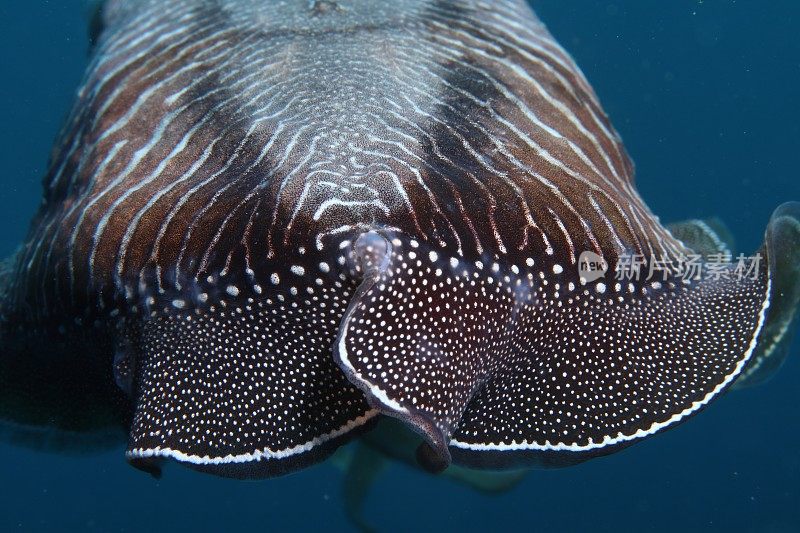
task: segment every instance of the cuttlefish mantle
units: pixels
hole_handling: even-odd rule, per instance
[[[793,202],[778,209],[750,268],[711,260],[726,250],[725,236],[703,220],[664,228],[634,189],[633,166],[594,93],[575,64],[523,1],[282,2],[159,0],[108,0],[100,12],[90,66],[44,179],[44,201],[19,252],[2,268],[0,308],[0,419],[9,438],[53,448],[126,441],[129,462],[155,474],[166,458],[218,475],[252,478],[284,474],[322,460],[387,416],[422,436],[417,458],[431,471],[457,465],[499,469],[570,464],[618,450],[690,418],[732,386],[762,381],[783,361],[798,307],[800,208]],[[686,276],[686,257],[695,255],[712,275]],[[633,276],[620,276],[616,268],[632,257],[641,259]]]

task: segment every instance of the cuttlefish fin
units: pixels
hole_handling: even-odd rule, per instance
[[[102,33],[104,27],[103,14],[104,6],[107,0],[84,0],[84,9],[88,22],[88,34],[90,45],[93,48]]]
[[[123,394],[114,384],[110,354],[112,337],[89,330],[88,334],[73,333],[65,327],[55,327],[52,336],[43,335],[41,330],[23,328],[8,319],[3,304],[16,260],[16,255],[0,263],[0,440],[33,449],[72,454],[82,454],[106,450],[125,442],[126,430],[130,417],[130,406]],[[77,352],[82,357],[73,357]]]
[[[678,222],[667,225],[667,229],[690,249],[704,257],[708,257],[716,254],[731,255],[735,247],[735,242],[732,234],[723,221],[715,217],[706,219],[695,219]]]
[[[102,36],[106,28],[114,26],[118,21],[123,20],[131,13],[141,9],[141,0],[83,0],[83,9],[87,19],[88,24],[87,29],[90,45],[90,52]]]
[[[800,202],[792,202],[781,205],[774,213],[768,226],[764,248],[768,257],[772,282],[770,297],[770,306],[765,325],[759,339],[755,353],[735,384],[735,388],[744,388],[762,383],[772,377],[779,369],[788,355],[795,328],[793,326],[797,321],[797,310],[800,299]]]
[[[66,365],[58,361],[48,367],[40,353],[28,358],[17,354],[29,352],[0,353],[0,440],[31,449],[74,455],[100,452],[117,447],[125,442],[126,408],[97,372],[97,368],[89,364]]]

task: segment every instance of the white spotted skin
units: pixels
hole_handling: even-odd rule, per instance
[[[127,456],[133,463],[171,457],[199,469],[230,477],[263,477],[282,473],[326,457],[345,438],[351,438],[378,414],[333,362],[330,349],[340,321],[355,288],[354,280],[315,261],[318,270],[296,264],[276,276],[279,280],[266,294],[256,278],[232,291],[229,284],[216,300],[187,311],[182,309],[168,313],[157,312],[134,334],[141,353],[136,357],[137,384],[133,399],[136,406]]]
[[[517,264],[519,276],[506,264],[494,276],[478,266],[453,270],[443,253],[429,254],[396,246],[392,260],[381,276],[360,291],[345,318],[337,345],[337,355],[343,368],[381,411],[415,426],[442,455],[467,465],[496,467],[567,464],[608,453],[672,425],[695,413],[734,381],[752,353],[768,307],[768,279],[764,270],[758,280],[697,283],[689,288],[675,284],[624,294],[608,291],[604,282],[590,283],[581,291],[562,293],[554,286],[578,278],[553,268],[538,272]],[[446,275],[431,277],[431,271],[445,269]]]

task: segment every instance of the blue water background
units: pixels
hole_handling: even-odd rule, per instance
[[[728,222],[743,250],[752,252],[760,244],[770,212],[783,200],[800,200],[800,2],[789,0],[635,0],[612,2],[580,0],[534,0],[534,6],[560,42],[571,52],[595,88],[636,163],[638,187],[647,203],[665,221],[715,214]],[[610,457],[567,469],[532,472],[513,492],[488,498],[450,482],[394,465],[380,477],[368,502],[367,517],[382,530],[660,531],[800,531],[800,345],[795,343],[793,356],[777,377],[763,387],[729,394],[688,423]],[[120,450],[84,457],[51,455],[0,445],[0,531],[106,531],[349,530],[342,508],[341,473],[328,463],[283,478],[251,483],[213,478],[171,465],[160,482],[127,466]],[[79,1],[1,0],[0,17],[0,255],[8,255],[21,241],[40,198],[40,186],[51,144],[70,105],[86,63],[86,21]]]

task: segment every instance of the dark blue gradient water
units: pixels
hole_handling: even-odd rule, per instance
[[[800,198],[800,3],[793,0],[633,0],[610,2],[582,0],[534,0],[534,6],[560,42],[573,54],[595,88],[636,163],[639,191],[663,221],[717,214],[729,224],[743,250],[752,252],[760,243],[770,212],[783,201]],[[489,498],[461,486],[396,465],[383,472],[367,502],[366,516],[381,531],[435,530],[614,531],[800,531],[800,353],[794,353],[779,375],[763,387],[728,394],[690,422],[613,456],[563,470],[534,471],[513,491]],[[68,456],[34,452],[1,444],[0,449],[0,531],[219,531],[350,530],[342,508],[341,472],[328,463],[283,478],[251,483],[217,479],[171,465],[160,482],[127,466],[120,449],[98,455]],[[87,64],[86,20],[79,1],[3,0],[0,4],[0,253],[7,256],[21,241],[40,198],[40,184],[51,145]]]

